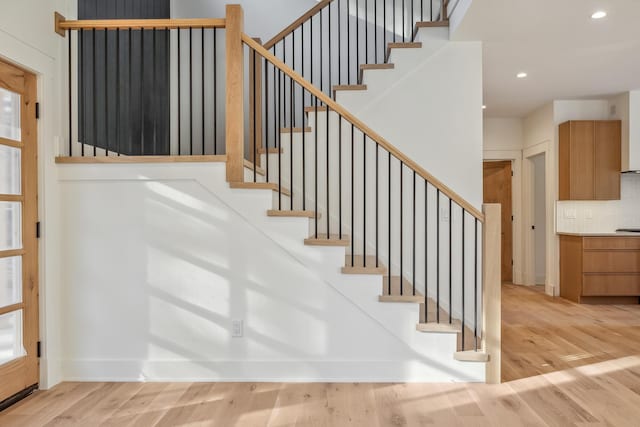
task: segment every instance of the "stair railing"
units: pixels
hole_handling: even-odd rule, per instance
[[[428,329],[443,325],[461,330],[460,349],[479,350],[481,337],[482,288],[481,267],[483,213],[461,197],[334,101],[329,96],[244,33],[242,38],[255,78],[247,83],[250,91],[264,102],[253,102],[248,113],[250,122],[263,122],[264,129],[253,126],[248,137],[252,157],[256,159],[251,172],[251,181],[269,183],[274,190],[276,211],[296,211],[313,219],[313,230],[308,243],[328,243],[348,246],[347,267],[384,273],[384,296],[404,298],[421,302],[420,324]],[[306,116],[308,125],[303,122],[293,123],[296,109],[299,117]],[[278,108],[265,108],[274,103]],[[261,85],[258,95],[257,84]]]
[[[265,49],[270,50],[272,54],[331,97],[335,87],[362,84],[362,70],[373,65],[387,63],[389,59],[389,48],[414,41],[418,27],[425,25],[444,25],[448,19],[448,0],[323,0],[270,40],[264,44]]]
[[[226,152],[225,100],[224,51],[220,32],[225,31],[226,19],[194,19],[66,20],[57,13],[55,17],[56,32],[67,39],[66,89],[67,141],[60,154],[66,161],[116,161],[114,157],[123,157],[136,156],[136,161],[146,158],[176,156],[187,157],[191,160],[209,160]]]

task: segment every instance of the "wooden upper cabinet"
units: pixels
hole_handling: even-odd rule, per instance
[[[620,200],[621,146],[621,121],[569,121],[560,125],[559,134],[559,200]]]

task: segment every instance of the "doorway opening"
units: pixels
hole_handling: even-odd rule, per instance
[[[501,225],[502,229],[501,234],[501,251],[502,261],[501,274],[503,283],[513,283],[513,203],[512,180],[513,174],[512,161],[509,160],[505,161],[485,161],[483,164],[483,203],[496,203],[501,205],[501,214],[502,218]]]

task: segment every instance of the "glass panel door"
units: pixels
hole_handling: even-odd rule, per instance
[[[37,183],[36,150],[37,144],[35,118],[36,82],[35,76],[0,60],[0,408],[5,400],[37,385],[39,375],[37,353],[38,330],[37,269],[37,238],[35,234],[35,225],[37,221]]]

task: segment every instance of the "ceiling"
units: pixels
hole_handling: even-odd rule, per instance
[[[485,115],[496,117],[523,117],[538,107],[554,99],[590,98],[611,95],[640,88],[640,0],[474,0],[462,21],[452,34],[452,40],[483,40]],[[609,15],[600,21],[591,19],[592,12],[603,10]],[[525,71],[529,77],[522,79],[516,78],[516,74]]]

